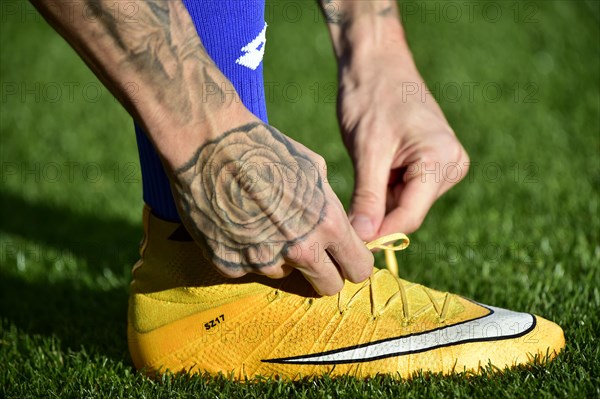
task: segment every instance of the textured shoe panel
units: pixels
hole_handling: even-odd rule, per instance
[[[387,312],[374,319],[369,310],[358,307],[358,311],[337,312],[337,297],[320,298],[316,300],[282,292],[271,298],[261,295],[253,296],[202,312],[194,314],[146,334],[140,334],[141,339],[147,341],[144,365],[156,369],[167,367],[174,371],[196,367],[201,369],[234,370],[240,371],[241,364],[248,375],[271,373],[275,370],[290,369],[288,365],[274,365],[262,361],[266,359],[287,357],[326,351],[413,334],[443,326],[432,307],[418,322],[406,323],[392,312]],[[373,375],[379,372],[394,373],[397,360],[387,360],[368,365],[361,364],[359,368],[363,374]],[[206,322],[213,320],[223,314],[223,320],[207,331],[203,327]],[[301,370],[314,369],[322,370],[332,368],[328,366],[303,366],[298,366]],[[382,364],[387,364],[389,368],[379,368]],[[162,345],[150,344],[163,341]],[[436,355],[428,353],[427,358]]]
[[[333,313],[331,309],[335,304],[335,297],[311,304],[297,296],[290,295],[269,300],[256,296],[188,317],[146,334],[137,334],[144,342],[144,365],[155,370],[168,368],[174,371],[194,369],[214,372],[233,371],[242,375],[307,375],[334,371],[335,375],[350,374],[364,376],[372,376],[378,373],[408,375],[420,370],[448,373],[465,370],[476,371],[490,362],[501,368],[529,362],[535,355],[544,356],[548,351],[552,356],[564,346],[561,329],[552,323],[546,324],[524,336],[507,340],[475,342],[441,347],[422,353],[413,353],[402,356],[390,356],[365,362],[330,364],[274,364],[265,360],[321,353],[373,342],[385,341],[395,337],[421,333],[442,327],[441,323],[434,324],[435,315],[428,317],[429,322],[404,324],[400,319],[389,316],[372,319],[368,314],[360,312]],[[208,330],[202,328],[206,321],[218,317],[220,312],[225,320]],[[556,336],[549,340],[548,334]],[[435,339],[445,338],[442,334]]]
[[[449,342],[457,335],[454,327],[470,323],[475,330],[479,320],[490,315],[491,309],[459,296],[438,291],[397,278],[385,270],[375,271],[369,280],[359,284],[347,283],[338,296],[317,298],[308,284],[297,271],[281,281],[253,275],[234,280],[222,278],[210,264],[200,248],[192,242],[168,240],[178,226],[149,216],[146,230],[147,242],[142,252],[142,262],[135,268],[129,312],[129,347],[135,366],[150,371],[186,371],[233,372],[236,378],[277,375],[292,378],[329,373],[336,375],[348,374],[363,377],[384,373],[404,377],[420,370],[447,373],[466,370],[475,371],[491,362],[499,368],[530,362],[534,356],[558,353],[564,345],[562,330],[553,323],[537,318],[536,328],[525,335],[509,339],[488,337],[471,342],[470,337],[458,343]],[[418,349],[433,339],[428,350]],[[497,326],[492,322],[489,331],[493,334]],[[510,331],[511,326],[502,324],[501,329]],[[396,349],[404,353],[394,356]]]

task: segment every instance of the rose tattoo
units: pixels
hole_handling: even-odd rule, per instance
[[[274,264],[284,256],[289,246],[301,240],[319,224],[324,216],[326,202],[318,167],[308,157],[277,130],[263,123],[252,123],[227,132],[217,139],[204,144],[187,163],[176,172],[179,181],[188,183],[175,187],[183,200],[180,204],[183,208],[184,218],[189,218],[187,225],[205,237],[215,261],[227,267],[248,269]]]

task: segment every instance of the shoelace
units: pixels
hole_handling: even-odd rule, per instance
[[[388,298],[382,309],[376,309],[375,294],[375,280],[381,271],[377,271],[369,278],[368,282],[359,289],[354,294],[346,303],[342,305],[341,300],[341,293],[338,297],[338,307],[341,312],[349,307],[355,298],[368,286],[369,290],[371,305],[371,312],[374,318],[376,318],[385,311],[387,307],[398,300],[402,301],[402,317],[405,323],[409,323],[411,316],[409,310],[407,295],[405,286],[399,278],[399,270],[395,252],[403,250],[409,246],[410,242],[409,238],[404,233],[393,233],[379,238],[365,244],[369,250],[380,249],[384,251],[385,261],[385,265],[390,274],[394,276],[398,286],[398,291]],[[423,288],[435,310],[438,314],[442,323],[445,318],[449,307],[449,296],[447,293],[442,306],[438,305],[428,290]]]
[[[378,249],[384,250],[386,267],[394,276],[398,277],[399,273],[397,260],[395,254],[396,251],[400,251],[405,249],[409,246],[410,242],[409,238],[404,233],[395,233],[383,236],[366,244],[366,245],[369,250]]]
[[[342,292],[338,293],[338,312],[344,313],[368,286],[371,305],[371,313],[375,319],[384,312],[386,308],[399,299],[402,301],[402,319],[407,325],[410,321],[411,317],[416,317],[422,312],[418,311],[411,315],[409,311],[406,289],[402,281],[399,277],[399,270],[395,252],[403,250],[409,246],[410,242],[409,238],[403,233],[392,233],[378,238],[365,244],[369,250],[380,249],[384,251],[386,269],[389,273],[388,278],[393,276],[398,286],[398,291],[389,297],[384,305],[380,310],[376,309],[375,294],[375,280],[380,272],[385,272],[385,270],[376,270],[366,282],[347,299],[342,302]],[[422,287],[439,317],[440,323],[443,323],[449,309],[450,295],[446,293],[443,304],[440,306],[426,287]],[[308,298],[308,302],[309,306],[314,302],[314,298]],[[278,296],[281,287],[274,291],[274,296]]]
[[[342,293],[338,293],[338,310],[342,313],[351,306],[354,301],[361,295],[363,291],[369,287],[369,293],[371,305],[371,312],[374,318],[385,310],[385,308],[399,298],[402,300],[403,312],[403,319],[408,320],[409,316],[406,292],[405,288],[400,280],[396,278],[398,286],[398,291],[387,300],[380,312],[376,307],[374,285],[376,277],[381,270],[374,272],[364,284],[347,300],[342,300]],[[388,234],[365,244],[369,250],[380,249],[384,251],[386,266],[387,270],[395,277],[398,277],[398,265],[395,253],[408,247],[410,241],[406,235],[402,233]]]
[[[399,277],[399,269],[395,252],[403,250],[409,246],[410,242],[409,238],[404,233],[395,233],[383,236],[366,244],[368,250],[379,249],[384,250],[385,261],[385,265],[388,271],[395,277]],[[375,308],[375,285],[373,280],[377,274],[375,273],[369,278],[369,282],[371,305],[371,314],[375,317],[384,312],[387,307],[399,298],[402,300],[403,320],[408,321],[410,318],[406,290],[401,281],[397,280],[398,284],[398,291],[388,299],[383,308],[379,310]]]

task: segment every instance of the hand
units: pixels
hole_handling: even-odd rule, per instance
[[[200,146],[189,160],[172,174],[173,190],[182,220],[197,242],[207,244],[213,261],[220,272],[229,277],[239,277],[249,272],[263,274],[273,278],[285,277],[294,268],[298,269],[321,295],[333,295],[343,288],[345,278],[353,282],[361,282],[370,276],[373,266],[373,256],[353,230],[341,204],[325,179],[325,163],[323,158],[268,125],[255,121],[228,131]]]
[[[321,157],[283,135],[275,129],[258,121],[244,108],[233,87],[208,55],[182,2],[150,0],[140,3],[135,25],[115,17],[111,11],[114,5],[110,0],[96,0],[99,16],[92,21],[85,17],[85,4],[81,2],[38,0],[34,4],[51,24],[63,35],[145,130],[157,150],[170,177],[174,197],[183,221],[192,236],[200,245],[207,244],[216,267],[226,276],[235,277],[254,271],[275,278],[285,276],[293,268],[299,269],[320,294],[330,295],[340,291],[346,278],[356,283],[370,277],[373,266],[373,257],[352,229],[339,201],[325,180],[324,162]],[[136,93],[127,90],[131,82],[136,82]]]
[[[338,114],[344,141],[354,162],[356,180],[351,206],[350,219],[359,236],[364,240],[398,231],[410,233],[419,228],[434,201],[465,176],[468,168],[468,157],[445,118],[440,108],[426,87],[413,62],[408,50],[399,45],[396,49],[387,48],[383,51],[371,53],[366,62],[355,61],[349,65],[341,68],[338,107]]]

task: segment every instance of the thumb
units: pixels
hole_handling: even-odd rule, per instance
[[[365,241],[371,240],[379,229],[385,215],[385,210],[387,186],[391,165],[391,160],[387,160],[383,158],[377,155],[366,156],[355,160],[355,185],[351,205],[349,219],[353,227],[360,238]]]

